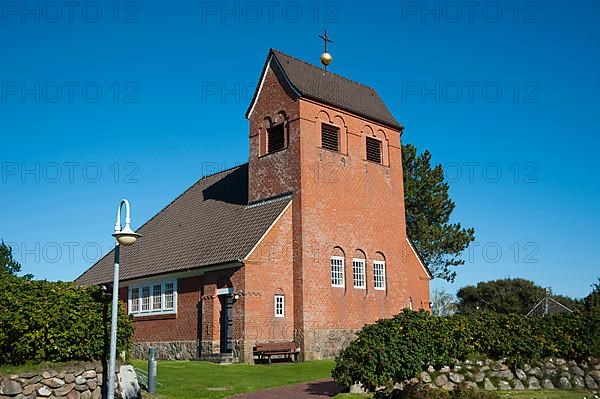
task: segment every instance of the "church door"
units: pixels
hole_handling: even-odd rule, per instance
[[[221,308],[220,327],[221,334],[220,345],[220,349],[221,353],[232,353],[232,340],[233,314],[232,310],[233,302],[233,297],[230,295],[220,295]]]

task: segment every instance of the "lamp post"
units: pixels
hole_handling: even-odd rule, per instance
[[[133,231],[130,226],[130,206],[127,199],[122,199],[118,207],[117,215],[113,237],[115,237],[114,264],[113,290],[112,303],[111,326],[110,354],[109,365],[108,386],[107,399],[114,399],[115,383],[116,351],[117,329],[118,300],[119,278],[120,246],[128,246],[134,244],[141,235]],[[121,230],[121,210],[124,204],[126,210],[125,225]]]

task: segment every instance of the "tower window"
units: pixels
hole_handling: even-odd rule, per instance
[[[353,262],[353,274],[354,288],[366,288],[365,269],[365,259],[353,259],[352,264]]]
[[[333,256],[330,258],[331,274],[331,281],[333,287],[344,287],[344,258],[337,256]]]
[[[366,139],[366,150],[367,160],[373,162],[382,164],[382,145],[381,141],[374,138],[368,137]]]
[[[322,127],[322,148],[325,149],[338,152],[339,150],[339,128],[335,126],[323,123],[321,127]]]
[[[276,152],[285,149],[285,133],[284,124],[280,123],[271,127],[267,130],[268,136],[267,140],[268,148],[268,153]]]
[[[386,286],[385,275],[385,262],[383,261],[375,261],[373,262],[374,274],[374,289],[379,290],[385,290]]]

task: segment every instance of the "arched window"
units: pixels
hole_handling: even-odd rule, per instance
[[[365,253],[361,250],[356,250],[354,256],[352,260],[353,284],[354,288],[362,289],[366,289],[366,257]]]
[[[331,283],[332,287],[345,287],[344,269],[344,254],[340,247],[335,247],[330,258],[331,278]]]
[[[381,252],[377,252],[374,259],[373,264],[374,288],[376,290],[386,290],[386,267],[385,258]]]

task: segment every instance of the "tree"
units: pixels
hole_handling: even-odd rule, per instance
[[[592,308],[600,308],[600,276],[597,281],[597,282],[592,284],[592,291],[589,295],[584,298],[585,309],[588,310],[592,310]]]
[[[431,298],[432,306],[432,314],[435,316],[447,316],[455,314],[457,310],[458,305],[456,297],[450,293],[442,289],[437,289],[433,291]]]
[[[458,301],[458,312],[467,315],[472,315],[478,312],[487,311],[504,314],[518,314],[525,315],[542,299],[548,294],[546,289],[537,285],[533,281],[517,278],[515,279],[502,279],[491,281],[478,283],[477,286],[467,286],[459,289],[457,293]],[[562,295],[552,295],[550,291],[551,297],[565,306],[574,311],[580,307],[580,303],[576,300]]]
[[[12,248],[6,244],[2,240],[0,243],[0,272],[6,272],[10,274],[15,275],[21,271],[21,266],[13,257],[12,252]]]
[[[402,146],[403,156],[404,184],[407,231],[409,238],[413,241],[434,277],[443,279],[450,282],[454,281],[456,273],[452,268],[464,264],[464,260],[460,259],[460,254],[474,239],[474,228],[463,228],[460,223],[449,223],[450,218],[456,204],[449,197],[449,186],[444,177],[441,164],[431,167],[431,154],[428,150],[417,156],[417,150],[412,144]]]
[[[12,249],[9,245],[5,244],[3,240],[0,243],[0,273],[7,273],[13,275],[15,275],[21,271],[21,267],[20,263],[13,258]],[[29,279],[33,278],[32,274],[28,274],[22,277]]]

